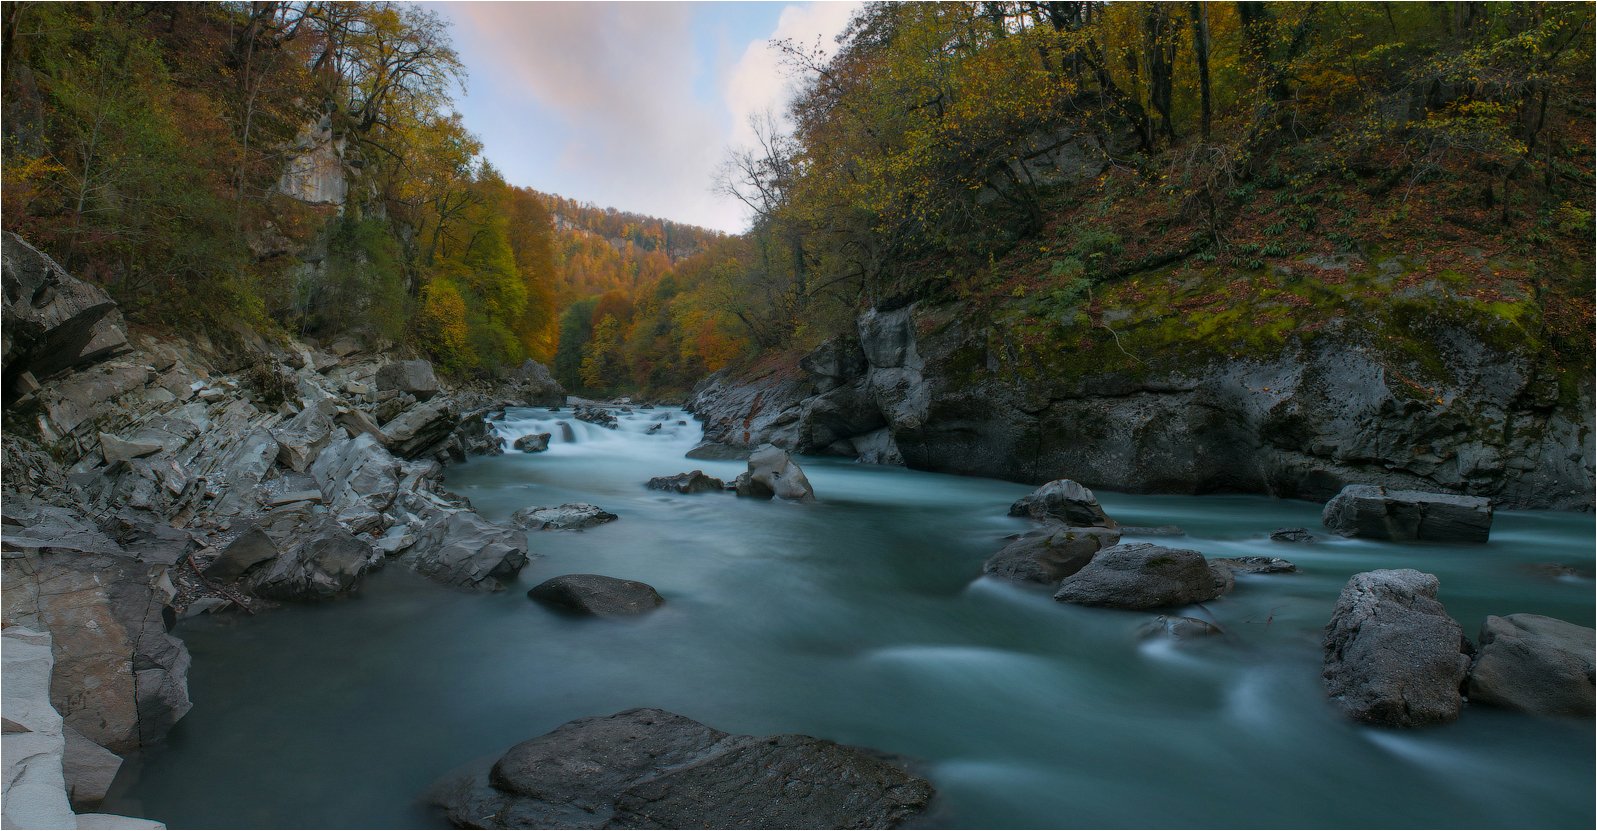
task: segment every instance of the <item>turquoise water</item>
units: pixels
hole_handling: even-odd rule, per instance
[[[699,432],[677,412],[638,411],[613,432],[579,423],[547,453],[483,458],[450,469],[447,484],[493,520],[526,506],[592,501],[622,518],[586,532],[533,532],[534,558],[511,591],[484,597],[441,588],[396,567],[376,575],[351,599],[257,616],[186,620],[178,628],[193,653],[192,710],[166,744],[125,767],[106,810],[155,817],[175,828],[436,827],[419,798],[438,776],[575,718],[649,705],[682,713],[724,730],[760,734],[800,732],[910,756],[939,791],[926,827],[1593,827],[1593,722],[1552,720],[1477,707],[1449,726],[1398,733],[1352,725],[1330,710],[1320,685],[1320,636],[1343,582],[1356,571],[1409,566],[1439,575],[1442,601],[1473,638],[1486,615],[1531,612],[1592,625],[1592,580],[1543,576],[1524,566],[1544,562],[1593,568],[1593,518],[1577,514],[1499,512],[1489,545],[1441,547],[1327,539],[1311,546],[1271,543],[1267,533],[1283,525],[1319,529],[1319,505],[1249,496],[1173,497],[1098,493],[1107,511],[1124,525],[1182,525],[1187,537],[1151,539],[1217,556],[1272,555],[1294,560],[1301,573],[1239,577],[1236,592],[1204,605],[1228,637],[1179,645],[1138,639],[1151,614],[1074,607],[1053,601],[1045,590],[981,577],[982,561],[1030,522],[1004,515],[1025,485],[803,458],[819,502],[801,505],[646,491],[646,478],[698,468],[730,480],[743,463],[684,460]],[[668,605],[638,620],[602,621],[558,617],[524,597],[527,587],[573,571],[605,574],[654,584]],[[514,411],[501,429],[509,437],[553,427],[547,411]]]

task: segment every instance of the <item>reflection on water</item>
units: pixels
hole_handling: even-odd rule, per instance
[[[195,656],[190,689],[196,705],[165,746],[125,769],[108,810],[152,816],[178,827],[411,827],[434,822],[416,799],[438,775],[573,719],[640,706],[665,707],[733,732],[811,734],[914,757],[940,791],[930,824],[951,827],[1592,827],[1592,726],[1473,708],[1454,726],[1397,734],[1350,725],[1328,709],[1319,684],[1320,632],[1348,575],[1373,568],[1414,566],[1440,576],[1442,602],[1473,636],[1486,615],[1531,611],[1590,625],[1593,583],[1528,570],[1536,562],[1592,567],[1593,521],[1583,514],[1501,513],[1487,546],[1443,547],[1332,539],[1299,546],[1269,542],[1268,532],[1287,525],[1318,529],[1319,505],[1254,497],[1099,496],[1108,512],[1126,525],[1182,525],[1188,536],[1147,540],[1195,548],[1210,556],[1281,555],[1299,564],[1300,574],[1241,576],[1234,594],[1204,605],[1228,636],[1181,646],[1140,641],[1138,631],[1154,615],[1064,606],[1043,591],[980,577],[981,562],[1029,522],[1004,515],[1024,485],[810,459],[802,461],[820,502],[801,505],[646,491],[644,480],[696,468],[729,480],[744,464],[683,459],[700,435],[697,423],[675,409],[624,413],[617,431],[575,421],[570,411],[518,410],[497,426],[508,440],[537,431],[554,435],[548,452],[478,459],[450,469],[447,484],[494,520],[525,506],[592,501],[622,518],[589,531],[532,533],[533,559],[512,591],[485,597],[442,589],[397,568],[375,575],[357,598],[259,616],[185,621],[179,629]],[[523,596],[532,584],[571,571],[648,581],[669,601],[656,613],[626,621],[577,620],[549,613]]]

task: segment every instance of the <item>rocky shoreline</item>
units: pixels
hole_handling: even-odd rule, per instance
[[[75,810],[90,810],[101,800],[123,754],[158,742],[191,707],[187,690],[188,651],[170,631],[181,617],[236,608],[252,614],[280,603],[326,600],[358,589],[363,575],[392,562],[451,586],[478,591],[500,590],[529,559],[523,532],[489,522],[441,485],[443,464],[503,449],[484,417],[508,405],[559,405],[566,397],[544,368],[530,361],[491,388],[447,389],[425,361],[397,361],[345,338],[326,345],[269,341],[243,330],[227,350],[204,338],[180,341],[129,331],[110,299],[13,235],[4,235],[4,333],[6,493],[2,510],[5,631],[33,632],[50,642],[49,702],[64,725],[64,786]]]
[[[1486,497],[1505,509],[1592,510],[1594,426],[1591,382],[1580,382],[1577,402],[1560,401],[1560,383],[1528,357],[1490,346],[1462,326],[1411,336],[1433,338],[1455,382],[1421,389],[1353,334],[1327,329],[1312,342],[1253,357],[1227,357],[1170,370],[1104,371],[1088,366],[1071,375],[1036,374],[1022,367],[1002,327],[983,324],[960,304],[913,304],[869,310],[859,317],[856,332],[829,340],[795,363],[772,362],[709,376],[695,388],[687,408],[704,419],[707,445],[699,458],[732,455],[767,442],[795,452],[855,457],[864,462],[1038,483],[1065,475],[1092,487],[1135,493],[1247,492],[1324,501],[1351,483]]]

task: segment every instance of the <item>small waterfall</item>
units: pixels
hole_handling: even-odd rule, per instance
[[[490,423],[494,430],[504,439],[507,452],[514,452],[513,443],[521,436],[550,433],[549,453],[560,455],[581,452],[668,450],[679,456],[702,439],[702,427],[691,415],[678,408],[641,409],[629,406],[593,407],[605,411],[616,418],[616,427],[612,428],[576,419],[574,408],[508,408],[503,419]]]

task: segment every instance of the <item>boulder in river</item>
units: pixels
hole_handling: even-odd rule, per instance
[[[505,582],[514,577],[528,561],[524,535],[514,530],[495,525],[469,510],[439,512],[422,528],[415,543],[402,555],[418,572],[441,582],[466,588],[495,591],[503,589]]]
[[[1063,528],[1047,528],[1040,533],[1026,535],[1006,546],[987,560],[983,567],[984,573],[1013,580],[1054,585],[1084,568],[1100,550],[1118,544],[1121,536],[1118,530],[1105,528]]]
[[[1478,657],[1470,671],[1467,689],[1470,702],[1492,704],[1518,710],[1552,716],[1593,717],[1594,708],[1594,652],[1597,648],[1593,628],[1535,614],[1488,615],[1480,633]]]
[[[1342,536],[1407,541],[1462,542],[1487,542],[1494,512],[1487,498],[1391,489],[1372,485],[1348,485],[1325,505],[1322,520],[1326,527]]]
[[[1410,568],[1356,573],[1344,586],[1325,631],[1322,679],[1333,704],[1351,719],[1380,726],[1411,727],[1448,722],[1457,719],[1462,705],[1460,691],[1469,663],[1462,629],[1436,598],[1439,585],[1437,577]]]
[[[749,448],[736,446],[712,441],[703,441],[687,452],[684,457],[692,459],[716,461],[733,460],[744,460],[749,458],[750,454]]]
[[[594,424],[609,429],[618,429],[618,421],[616,416],[607,410],[596,406],[585,406],[579,405],[574,410],[574,417],[578,420]]]
[[[725,483],[720,479],[706,475],[700,470],[668,476],[651,478],[645,486],[650,489],[675,492],[685,494],[725,491]]]
[[[551,578],[529,590],[528,597],[565,612],[598,617],[615,617],[637,615],[651,610],[663,604],[664,600],[652,586],[641,582],[591,574],[571,574]]]
[[[923,811],[934,793],[931,785],[870,751],[801,735],[759,737],[728,734],[683,716],[656,709],[633,709],[610,716],[578,719],[512,748],[485,770],[479,766],[444,780],[432,793],[432,802],[444,809],[449,822],[461,828],[890,828]]]
[[[1224,634],[1221,628],[1210,622],[1190,617],[1161,615],[1139,629],[1139,634],[1145,639],[1158,638],[1162,637],[1177,641],[1189,641]]]
[[[1270,534],[1270,540],[1277,542],[1303,544],[1316,542],[1317,538],[1305,528],[1280,528]]]
[[[1219,565],[1227,568],[1236,573],[1251,574],[1265,574],[1292,573],[1298,570],[1296,565],[1285,559],[1259,556],[1243,556],[1241,557],[1210,558],[1211,565]]]
[[[1068,479],[1056,479],[1041,486],[1032,493],[1016,501],[1009,510],[1009,515],[1044,520],[1056,520],[1075,527],[1118,527],[1116,523],[1106,515],[1092,491],[1076,482]]]
[[[1054,596],[1056,600],[1083,605],[1130,609],[1148,609],[1179,606],[1211,600],[1223,593],[1227,588],[1200,552],[1190,550],[1169,548],[1149,543],[1116,545],[1099,551],[1085,567],[1063,581]]]
[[[424,360],[407,360],[389,363],[381,367],[376,374],[376,382],[378,390],[394,390],[412,395],[422,401],[428,400],[439,392],[439,385],[431,364]]]
[[[592,504],[584,503],[568,503],[555,507],[530,507],[516,511],[512,516],[512,521],[519,527],[531,530],[581,530],[616,520],[618,516]]]
[[[548,449],[552,434],[546,433],[528,434],[517,438],[513,444],[514,448],[526,453],[544,452]]]
[[[814,500],[814,492],[804,473],[787,451],[772,445],[763,445],[752,452],[748,461],[748,469],[733,480],[737,495],[765,499],[777,498],[790,501],[809,502]]]

